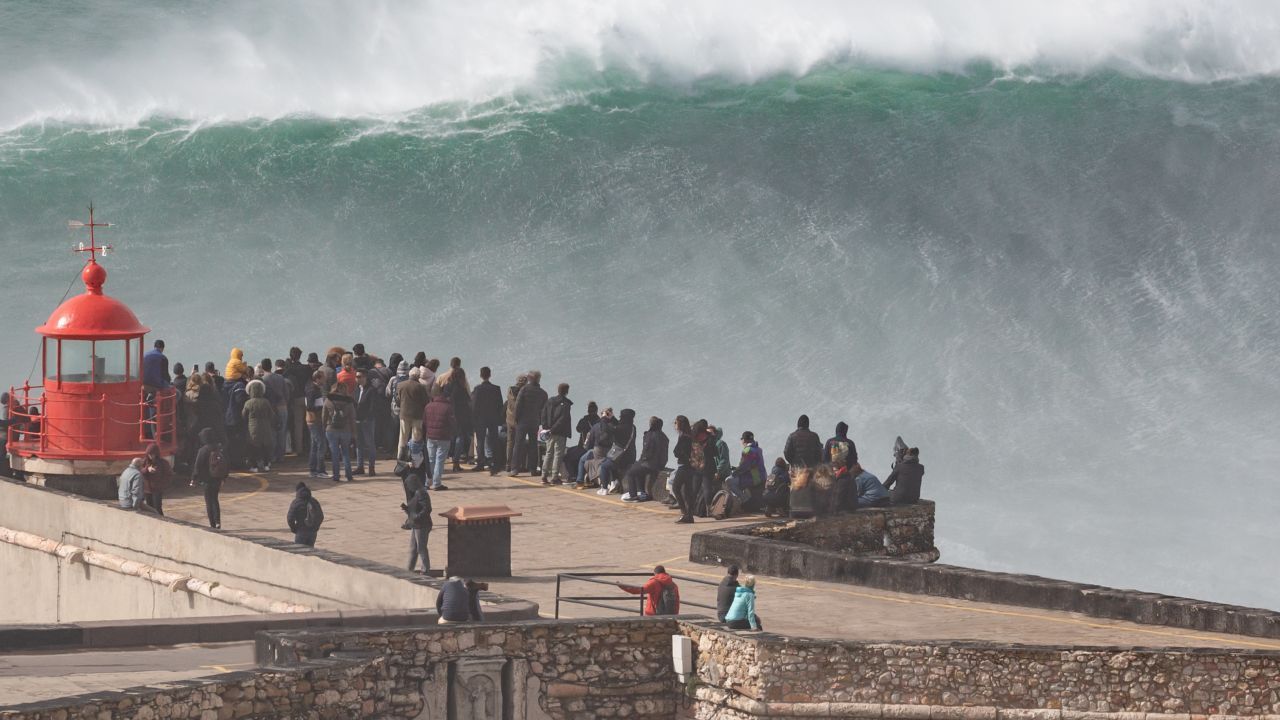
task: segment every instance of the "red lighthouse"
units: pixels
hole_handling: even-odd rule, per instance
[[[174,429],[176,395],[173,388],[158,389],[144,388],[142,380],[143,339],[149,330],[124,303],[103,293],[107,272],[96,260],[112,247],[97,245],[93,230],[109,224],[94,222],[92,205],[89,222],[71,225],[90,228],[89,244],[75,249],[90,254],[81,275],[86,291],[63,302],[36,331],[42,338],[42,383],[10,389],[10,418],[18,420],[9,427],[8,450],[13,469],[23,473],[27,481],[98,497],[114,497],[114,477],[151,442],[157,442],[165,456],[172,456],[176,440]]]

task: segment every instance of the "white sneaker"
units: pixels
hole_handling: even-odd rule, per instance
[[[609,486],[607,494],[616,493],[620,488],[620,482],[615,480]]]
[[[259,473],[259,468],[256,466],[251,466],[248,471],[248,472],[253,473]]]
[[[600,496],[606,496],[608,493],[608,488],[602,487],[597,490],[596,494]]]
[[[271,470],[270,465],[264,465],[263,468],[263,472],[271,472]]]
[[[632,499],[632,493],[628,492],[622,495],[621,500],[625,502],[630,502]]]

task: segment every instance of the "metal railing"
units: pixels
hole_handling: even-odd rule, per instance
[[[108,405],[138,409],[138,444],[156,441],[164,453],[171,453],[176,444],[177,393],[172,387],[155,393],[150,401],[141,393],[137,402],[121,402],[102,394],[80,398],[76,405],[94,413],[87,415],[65,415],[60,412],[52,421],[58,427],[55,433],[58,439],[72,445],[80,445],[87,453],[108,451],[106,439],[108,422],[131,425],[136,423],[115,419],[107,410]],[[11,387],[8,416],[11,421],[6,429],[6,443],[12,449],[44,453],[49,452],[50,422],[44,386],[25,384],[21,387]],[[96,424],[96,432],[72,433],[66,427],[80,423]]]
[[[567,596],[562,594],[562,585],[566,581],[590,583],[618,588],[619,582],[600,578],[651,578],[653,573],[643,572],[597,572],[593,573],[557,573],[556,589],[555,618],[560,619],[561,603],[582,605],[623,612],[629,612],[625,606],[635,602],[629,597],[615,594],[606,596],[583,595]],[[698,578],[669,574],[672,578],[680,583],[717,587],[718,583]],[[687,600],[685,594],[681,592],[680,605],[682,609],[686,606],[695,607],[715,611],[717,606]],[[647,594],[642,589],[638,596],[639,600],[638,613],[644,615]],[[643,582],[632,584],[642,588]]]

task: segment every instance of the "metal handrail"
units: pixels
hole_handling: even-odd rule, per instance
[[[98,410],[96,415],[59,416],[56,420],[58,424],[97,423],[97,432],[74,433],[61,429],[55,434],[60,438],[75,441],[91,441],[96,438],[96,447],[90,442],[86,452],[106,452],[105,434],[108,422],[123,425],[134,425],[130,421],[118,419],[107,414],[106,406],[127,407],[137,406],[139,414],[139,442],[154,441],[160,444],[164,450],[171,451],[176,443],[176,421],[177,411],[176,392],[172,387],[157,391],[154,398],[155,414],[151,419],[146,417],[147,410],[151,405],[142,394],[136,402],[121,402],[102,393],[95,398],[87,397],[80,401],[81,407],[90,406]],[[49,420],[47,408],[47,397],[44,386],[25,383],[21,388],[11,387],[9,416],[17,421],[5,429],[7,444],[15,448],[36,445],[39,452],[47,452],[49,448]],[[16,425],[27,425],[39,421],[39,431]],[[39,405],[39,414],[31,412],[28,408]],[[145,437],[149,428],[154,438]]]
[[[619,584],[613,581],[598,579],[604,577],[613,577],[617,578],[636,577],[650,578],[653,574],[648,572],[599,572],[595,573],[557,573],[556,592],[555,618],[560,618],[560,603],[578,604],[612,610],[625,610],[618,605],[605,604],[606,602],[621,603],[629,603],[630,599],[616,596],[562,596],[562,581],[567,580],[614,586]],[[686,583],[717,586],[718,583],[698,578],[669,574],[675,580]],[[687,600],[682,597],[679,605],[715,610],[715,606],[708,605]],[[642,589],[639,595],[639,614],[644,615],[647,594]]]

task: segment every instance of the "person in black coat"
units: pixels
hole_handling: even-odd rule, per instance
[[[441,587],[436,603],[440,624],[483,621],[483,616],[479,601],[478,592],[482,589],[487,589],[487,585],[481,585],[460,577],[455,576],[449,578]]]
[[[501,388],[490,382],[491,370],[488,366],[480,368],[481,381],[473,390],[471,396],[472,416],[474,424],[476,443],[476,464],[473,470],[479,470],[488,467],[491,475],[495,475],[504,464],[505,454],[500,452],[499,427],[504,423],[505,413]]]
[[[219,495],[223,479],[215,473],[211,463],[214,453],[222,450],[222,444],[212,428],[204,428],[199,433],[200,447],[192,464],[190,486],[202,485],[207,515],[210,527],[216,529],[220,528],[220,504]]]
[[[601,493],[607,493],[617,489],[613,486],[620,484],[620,480],[636,460],[637,450],[638,431],[634,423],[635,411],[627,407],[621,411],[619,424],[612,430],[613,443],[606,452],[606,458],[600,467],[600,477]],[[607,455],[614,446],[621,448],[621,452],[610,459]]]
[[[716,612],[718,621],[723,623],[733,603],[738,583],[739,568],[736,564],[728,566],[725,577],[719,583],[717,591],[717,603]]]
[[[925,471],[924,467],[919,461],[919,448],[910,448],[906,452],[901,462],[897,463],[884,483],[885,488],[891,491],[890,500],[893,505],[913,504],[919,502],[923,476]]]
[[[319,503],[312,495],[307,485],[300,481],[296,486],[295,497],[290,506],[287,515],[287,522],[290,530],[294,532],[294,543],[314,547],[323,517],[323,513]]]
[[[545,405],[542,413],[541,426],[547,431],[545,456],[542,463],[542,483],[560,485],[563,480],[563,461],[568,439],[572,434],[572,400],[567,397],[570,387],[568,383],[561,383],[557,389],[557,395],[549,400]]]
[[[787,439],[783,455],[789,465],[793,467],[815,467],[823,463],[823,445],[818,435],[809,429],[809,419],[807,415],[801,415],[798,420],[796,429]]]
[[[537,450],[538,445],[537,432],[544,407],[548,400],[547,392],[540,387],[541,373],[535,370],[528,373],[528,381],[518,393],[515,408],[516,431],[514,456],[511,471],[511,476],[516,476],[525,471],[533,472],[539,461]]]
[[[406,511],[405,527],[410,530],[410,551],[408,569],[412,573],[421,557],[421,574],[428,574],[430,569],[428,546],[429,535],[433,525],[431,516],[432,508],[430,494],[424,485],[419,485],[410,501],[400,506]]]
[[[677,465],[672,484],[672,491],[682,515],[675,523],[684,524],[693,523],[693,513],[696,496],[694,489],[695,475],[694,469],[690,464],[690,457],[693,445],[690,426],[687,417],[681,415],[676,418],[674,425],[677,433],[677,439],[673,452]]]
[[[649,478],[657,475],[665,466],[669,454],[669,439],[662,430],[663,422],[659,417],[651,417],[649,421],[649,430],[644,433],[643,447],[639,460],[629,468],[626,474],[626,484],[628,491],[621,499],[625,502],[645,502],[653,499],[646,490]]]
[[[356,435],[356,467],[352,475],[366,475],[365,467],[368,466],[367,475],[373,477],[376,473],[375,465],[376,457],[376,432],[378,412],[378,398],[381,394],[371,386],[369,378],[370,371],[359,369],[356,373],[357,385],[353,400],[355,411]]]

